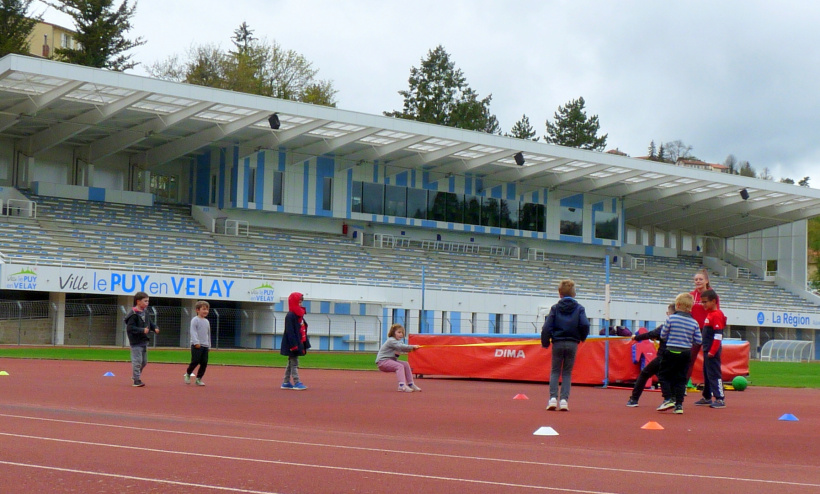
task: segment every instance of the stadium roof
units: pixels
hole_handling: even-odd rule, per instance
[[[77,147],[79,159],[93,163],[117,153],[127,154],[131,162],[147,169],[201,153],[211,145],[239,145],[242,155],[261,149],[281,149],[307,156],[334,154],[339,170],[374,160],[387,165],[388,176],[410,168],[429,172],[431,180],[466,174],[482,177],[485,189],[495,184],[515,182],[520,193],[546,188],[563,196],[583,192],[624,199],[627,225],[673,230],[680,229],[694,234],[727,237],[820,215],[820,190],[727,174],[687,168],[606,153],[595,152],[369,114],[154,79],[11,54],[0,60],[0,137],[16,140],[16,150],[33,157],[61,144]],[[272,131],[268,117],[277,112],[282,126]],[[526,163],[519,167],[513,156],[520,151]],[[746,201],[738,193],[744,188],[750,194]]]

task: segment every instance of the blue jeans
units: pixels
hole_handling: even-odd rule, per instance
[[[571,376],[578,345],[578,343],[573,341],[557,341],[552,344],[552,352],[551,371],[549,383],[550,389],[550,398],[559,398],[559,377],[561,382],[560,391],[560,400],[569,400],[571,384]]]

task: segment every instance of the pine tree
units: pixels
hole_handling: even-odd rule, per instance
[[[55,51],[56,58],[70,63],[119,71],[130,69],[137,65],[125,52],[146,43],[141,37],[130,41],[124,36],[132,27],[131,22],[136,10],[136,3],[129,7],[128,0],[123,0],[119,7],[113,7],[114,0],[59,0],[59,3],[47,2],[47,4],[68,15],[74,20],[76,33],[75,39],[78,43],[77,48],[60,48]]]
[[[528,118],[525,113],[521,119],[514,124],[509,135],[509,136],[521,139],[526,139],[536,141],[540,140],[536,136],[536,132],[530,123]]]
[[[649,160],[653,160],[653,162],[656,158],[656,146],[654,141],[653,139],[650,143],[648,150],[648,156]]]
[[[429,51],[426,58],[421,60],[420,68],[412,67],[408,81],[409,89],[398,92],[404,99],[402,111],[383,112],[387,116],[401,118],[471,130],[476,130],[491,133],[499,133],[499,127],[496,117],[489,112],[492,95],[480,99],[475,91],[469,87],[461,70],[456,68],[448,53],[441,45]]]
[[[661,144],[658,149],[657,158],[656,156],[656,161],[663,162],[667,162],[666,153],[664,146],[664,144]]]
[[[600,151],[605,150],[608,134],[598,137],[600,126],[597,115],[588,118],[586,114],[584,97],[573,100],[558,109],[554,115],[555,123],[546,120],[547,134],[545,141],[549,143],[578,148]]]
[[[17,54],[28,55],[30,48],[29,38],[38,21],[41,20],[41,16],[31,16],[28,14],[30,6],[33,0],[0,0],[0,57],[10,54]]]

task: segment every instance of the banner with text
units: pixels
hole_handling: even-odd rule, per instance
[[[141,291],[155,297],[168,297],[198,299],[244,301],[274,303],[278,301],[274,299],[274,287],[271,282],[257,279],[214,277],[185,274],[154,273],[105,270],[65,267],[6,264],[3,268],[1,289],[120,295],[132,295]]]

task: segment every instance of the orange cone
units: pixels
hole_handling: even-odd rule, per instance
[[[516,400],[528,400],[529,398],[524,394],[516,394],[513,399]]]
[[[645,423],[641,428],[643,429],[652,430],[664,430],[664,429],[661,425],[656,422],[652,421]]]

